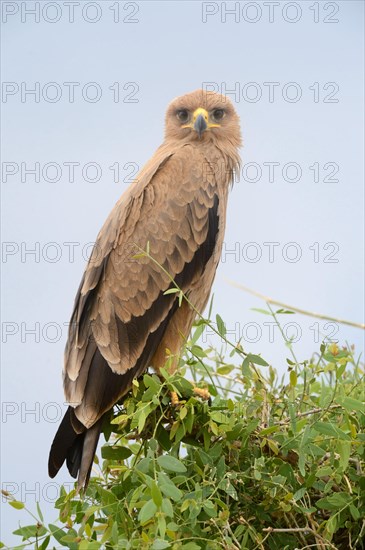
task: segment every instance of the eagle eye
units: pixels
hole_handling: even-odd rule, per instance
[[[177,117],[180,122],[185,123],[189,120],[189,114],[188,110],[184,109],[181,109],[177,111],[176,114]]]
[[[212,117],[215,121],[219,121],[222,120],[225,114],[224,110],[222,109],[215,109],[212,113]]]

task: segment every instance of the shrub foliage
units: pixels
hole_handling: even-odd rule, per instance
[[[117,549],[186,550],[250,549],[275,550],[316,548],[345,550],[365,548],[364,372],[349,346],[340,347],[335,343],[323,343],[310,360],[298,363],[290,342],[286,341],[291,357],[287,362],[289,376],[279,380],[276,370],[260,356],[249,354],[227,340],[224,322],[218,315],[214,324],[201,319],[196,326],[177,373],[169,376],[167,364],[162,379],[149,372],[137,381],[122,403],[115,407],[104,427],[105,443],[101,450],[101,461],[96,460],[93,477],[84,496],[62,490],[55,506],[59,511],[59,524],[46,525],[38,505],[37,523],[21,527],[14,532],[22,538],[21,548],[31,545],[40,549],[65,547],[71,550]],[[223,340],[222,350],[200,347],[199,339],[207,323]],[[203,400],[194,393],[191,377],[196,385],[210,390],[210,401]],[[275,320],[292,312],[268,310]],[[10,506],[21,509],[25,506],[7,494]],[[175,405],[170,392],[178,393],[179,403]]]

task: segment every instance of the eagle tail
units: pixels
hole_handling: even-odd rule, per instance
[[[74,478],[78,477],[78,491],[82,488],[86,489],[89,481],[94,456],[98,442],[102,426],[102,417],[90,429],[86,429],[84,425],[76,418],[73,408],[69,407],[65,414],[54,438],[49,455],[48,470],[50,478],[54,478],[63,464],[65,460],[70,474]]]

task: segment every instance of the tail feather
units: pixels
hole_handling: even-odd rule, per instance
[[[48,465],[49,477],[54,478],[66,460],[67,467],[71,476],[78,479],[78,490],[87,487],[89,481],[93,460],[100,434],[102,425],[102,419],[101,417],[95,425],[88,429],[76,418],[73,408],[69,407],[65,414],[56,434],[53,441],[50,452]]]
[[[85,432],[77,436],[73,444],[67,453],[66,462],[67,467],[69,472],[72,477],[77,478],[78,472],[80,468],[82,456],[83,446],[84,441],[85,437]]]
[[[73,446],[79,435],[83,435],[84,428],[80,422],[78,427],[72,420],[72,416],[74,416],[73,410],[70,406],[65,414],[54,438],[50,452],[48,466],[49,475],[52,479],[56,475],[66,459],[69,451]]]
[[[86,489],[88,485],[92,467],[93,461],[101,430],[103,421],[103,417],[101,417],[92,427],[85,432],[83,441],[82,450],[81,462],[79,466],[78,485],[78,490],[84,488]]]

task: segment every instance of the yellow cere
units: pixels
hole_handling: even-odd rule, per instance
[[[193,117],[191,122],[182,126],[182,128],[191,128],[193,127],[195,122],[199,115],[202,115],[205,120],[207,124],[208,129],[211,128],[220,126],[220,124],[213,123],[209,121],[209,114],[207,110],[203,108],[199,107],[193,113]]]
[[[198,108],[194,111],[193,116],[193,123],[195,122],[199,115],[202,115],[206,122],[208,123],[208,120],[209,116],[207,111],[203,108]]]

